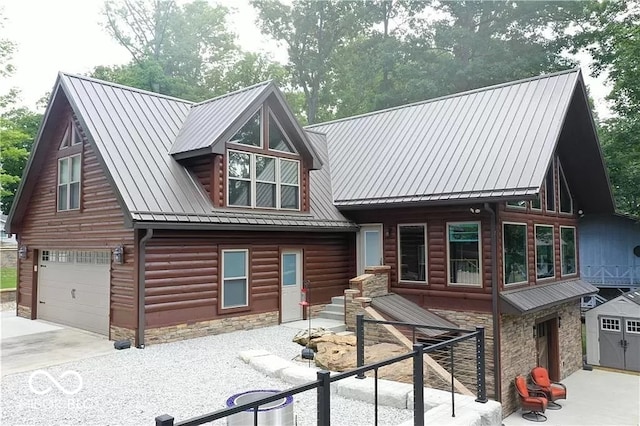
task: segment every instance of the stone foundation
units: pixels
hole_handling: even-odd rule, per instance
[[[182,340],[213,335],[242,330],[249,330],[278,324],[279,316],[278,310],[273,312],[231,317],[198,322],[190,324],[182,324],[145,330],[145,345],[160,343],[165,343]]]
[[[110,330],[110,340],[116,341],[119,340],[129,340],[132,344],[135,344],[135,330],[111,325]]]
[[[17,316],[29,319],[31,319],[31,308],[23,305],[18,305],[17,308]]]
[[[317,318],[319,314],[323,311],[327,304],[316,304],[318,305],[313,305],[309,307],[310,314],[311,318]],[[306,315],[306,310],[305,313]]]
[[[514,380],[517,375],[522,375],[526,377],[537,364],[537,357],[536,340],[533,336],[533,330],[537,320],[556,315],[561,318],[558,333],[558,339],[561,380],[581,368],[582,364],[581,327],[579,302],[574,301],[569,303],[530,314],[521,316],[503,315],[501,319],[501,355],[503,415],[506,416],[520,408],[514,384]]]

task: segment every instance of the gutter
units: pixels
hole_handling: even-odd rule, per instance
[[[484,203],[484,209],[491,214],[491,250],[492,254],[491,267],[492,296],[493,340],[494,380],[495,400],[501,403],[501,368],[500,351],[501,347],[500,342],[500,321],[499,298],[499,292],[497,278],[497,217],[494,209],[492,209],[489,203]]]
[[[146,229],[146,233],[140,240],[138,248],[138,300],[137,304],[138,308],[138,326],[136,332],[136,336],[137,348],[144,349],[145,345],[145,285],[145,272],[146,268],[145,265],[146,243],[153,237],[153,228]]]

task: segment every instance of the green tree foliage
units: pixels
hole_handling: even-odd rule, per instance
[[[1,209],[4,214],[8,213],[13,202],[14,196],[19,184],[42,118],[41,114],[36,113],[25,108],[15,108],[3,113],[0,117],[0,199]]]
[[[334,101],[331,85],[335,78],[335,61],[337,52],[348,42],[363,33],[366,14],[365,2],[330,0],[323,1],[307,0],[298,0],[289,5],[277,0],[253,0],[251,3],[257,10],[262,31],[286,45],[289,56],[289,65],[293,84],[303,91],[305,99],[306,121],[311,124],[319,120],[331,118]]]
[[[604,74],[612,89],[608,97],[611,102],[616,115],[602,123],[598,130],[615,197],[617,207],[620,211],[640,216],[640,2],[636,1],[606,1],[589,5],[586,9],[587,15],[581,30],[576,36],[574,42],[574,50],[585,49],[593,56],[592,73],[596,76]]]

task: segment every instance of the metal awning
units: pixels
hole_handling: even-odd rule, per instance
[[[372,298],[371,306],[381,313],[399,321],[416,324],[421,324],[431,327],[454,328],[460,328],[457,324],[453,323],[438,315],[422,307],[399,295],[392,293]],[[418,328],[419,332],[429,337],[434,337],[446,333],[446,331],[434,329]]]
[[[557,282],[512,290],[503,292],[500,295],[501,312],[507,314],[512,314],[519,315],[532,313],[547,308],[559,305],[585,296],[594,294],[598,292],[598,288],[586,282],[578,279],[561,282]]]

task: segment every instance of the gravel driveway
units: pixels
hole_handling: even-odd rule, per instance
[[[243,331],[166,344],[149,346],[145,349],[115,350],[110,354],[48,368],[42,373],[29,372],[5,376],[1,385],[1,425],[152,425],[156,416],[167,413],[181,420],[224,408],[226,399],[233,394],[253,389],[286,389],[293,386],[259,373],[239,359],[238,354],[242,350],[265,349],[285,359],[292,359],[300,353],[301,347],[290,341],[296,330],[277,326],[248,331]],[[331,404],[331,425],[362,425],[373,424],[374,409],[373,405],[332,395]],[[297,425],[312,425],[316,423],[316,392],[308,392],[294,396]],[[412,418],[412,411],[379,406],[379,424],[384,425],[397,425]],[[55,387],[51,377],[57,381],[61,388]],[[78,389],[77,393],[70,395],[64,394]]]

